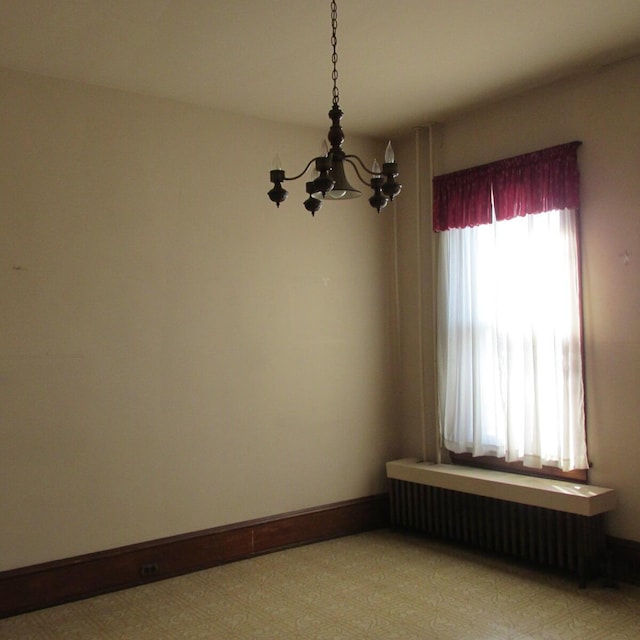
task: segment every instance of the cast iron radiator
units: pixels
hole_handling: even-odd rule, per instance
[[[539,564],[578,573],[581,586],[585,586],[588,573],[601,564],[605,550],[604,514],[586,516],[516,503],[394,479],[390,479],[390,514],[392,527],[421,533],[491,552],[506,554]]]

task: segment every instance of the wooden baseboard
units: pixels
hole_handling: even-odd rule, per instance
[[[388,526],[389,520],[388,494],[381,494],[257,520],[250,521],[133,545],[8,571],[0,572],[0,618],[85,598],[108,592],[131,587],[278,550]]]
[[[636,584],[640,584],[640,543],[610,536],[607,536],[607,548],[610,552],[611,557],[613,577],[618,580]]]

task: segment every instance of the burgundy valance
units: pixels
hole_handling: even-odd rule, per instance
[[[435,177],[433,181],[433,231],[476,226],[490,223],[492,219],[492,197],[497,221],[556,209],[579,208],[579,174],[577,162],[577,149],[581,142],[572,142],[460,171]]]

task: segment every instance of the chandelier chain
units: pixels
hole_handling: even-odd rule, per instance
[[[337,50],[337,38],[336,34],[337,30],[337,5],[335,0],[332,0],[331,5],[331,16],[332,32],[331,43],[333,51],[332,56],[333,69],[332,73],[333,85],[333,105],[338,107],[339,101],[339,92],[337,84],[338,77],[337,64],[338,59]]]

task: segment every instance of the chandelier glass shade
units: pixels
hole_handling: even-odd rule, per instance
[[[282,186],[283,182],[302,178],[313,165],[317,177],[305,183],[308,196],[304,203],[305,209],[313,215],[321,208],[323,200],[345,200],[359,197],[362,193],[350,184],[345,171],[347,164],[351,167],[356,178],[373,192],[369,199],[369,204],[379,212],[401,192],[401,185],[396,180],[398,173],[391,141],[387,146],[382,167],[375,161],[369,169],[357,155],[345,153],[342,148],[344,141],[344,134],[340,123],[343,113],[339,106],[337,59],[337,8],[336,1],[332,0],[331,5],[333,85],[333,101],[329,116],[331,123],[327,138],[323,145],[323,150],[319,156],[312,158],[302,172],[294,176],[287,176],[278,159],[270,173],[270,179],[274,187],[268,191],[268,197],[279,207],[289,194]]]

